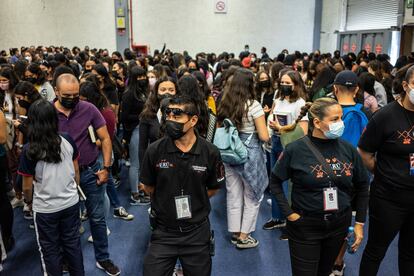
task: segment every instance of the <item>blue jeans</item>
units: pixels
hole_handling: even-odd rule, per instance
[[[273,170],[274,167],[279,157],[283,150],[283,147],[280,140],[280,137],[276,135],[272,135],[271,140],[272,138],[272,148],[270,156],[271,169]],[[271,197],[272,205],[272,219],[275,220],[284,220],[285,218],[282,213],[280,209],[276,199],[274,195],[272,193]],[[284,181],[282,185],[285,196],[287,196],[288,188],[288,181]]]
[[[139,151],[138,153],[139,145],[139,126],[138,126],[133,130],[129,145],[130,166],[129,169],[129,181],[130,185],[131,193],[136,193],[138,192],[139,172]]]
[[[118,197],[114,182],[113,175],[112,177],[112,172],[109,172],[108,176],[108,180],[106,184],[107,184],[106,191],[107,194],[111,205],[115,209],[120,207],[120,201]],[[100,153],[97,160],[102,164],[103,164],[103,159],[102,152],[100,152]],[[112,155],[112,161],[113,159],[113,153]]]
[[[105,215],[104,198],[107,184],[97,185],[97,179],[95,173],[102,167],[98,160],[93,166],[81,171],[80,176],[81,187],[84,192],[87,199],[86,200],[85,204],[89,218],[91,233],[94,241],[93,243],[96,261],[109,260],[108,246],[107,229]]]

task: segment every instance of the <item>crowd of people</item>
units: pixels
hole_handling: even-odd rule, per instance
[[[42,271],[46,275],[61,275],[66,270],[72,275],[85,275],[80,238],[84,230],[81,222],[89,219],[91,236],[87,240],[93,243],[97,267],[110,275],[120,275],[121,269],[110,259],[106,218],[109,209],[115,218],[131,222],[134,218],[120,202],[117,188],[121,185],[129,186],[129,209],[136,205],[147,206],[152,233],[143,268],[144,275],[173,275],[180,266],[185,275],[210,275],[215,246],[214,233],[210,228],[210,199],[221,187],[226,193],[228,238],[235,248],[243,250],[257,247],[260,243],[254,236],[259,210],[266,193],[270,192],[272,215],[261,228],[265,230],[281,229],[280,240],[288,240],[293,276],[344,276],[344,253],[357,251],[364,237],[364,224],[369,221],[368,239],[360,265],[360,276],[376,275],[390,243],[399,233],[398,254],[399,275],[410,275],[414,269],[414,81],[414,56],[401,56],[393,66],[387,54],[376,54],[362,50],[357,54],[289,52],[286,48],[272,60],[263,46],[260,54],[251,53],[247,45],[237,57],[232,53],[199,53],[192,57],[188,52],[176,53],[164,48],[149,55],[137,53],[129,49],[111,54],[105,49],[32,46],[0,52],[0,268],[17,241],[13,233],[14,209],[21,208],[25,219],[31,220],[40,254]],[[127,183],[122,183],[120,175],[124,165],[128,171]],[[348,231],[353,225],[352,242]]]

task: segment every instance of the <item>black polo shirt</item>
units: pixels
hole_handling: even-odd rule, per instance
[[[140,182],[147,186],[153,186],[154,190],[151,207],[155,213],[159,222],[166,226],[173,227],[181,226],[185,227],[200,222],[208,216],[211,208],[207,192],[208,189],[218,189],[221,185],[225,183],[225,175],[224,168],[219,151],[215,146],[199,136],[197,136],[196,142],[188,153],[184,153],[179,149],[169,137],[165,137],[153,143],[148,147],[141,165]],[[177,220],[176,215],[175,196],[190,195],[191,203],[192,218],[188,219]]]

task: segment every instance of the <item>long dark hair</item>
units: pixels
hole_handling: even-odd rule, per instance
[[[150,119],[155,118],[160,107],[160,102],[157,96],[158,92],[158,89],[161,83],[166,82],[168,81],[173,83],[175,86],[176,92],[176,96],[180,94],[178,85],[175,79],[171,77],[166,76],[158,79],[154,86],[153,90],[150,94],[146,102],[145,103],[144,108],[140,115],[141,119]]]
[[[205,98],[206,102],[211,94],[210,88],[208,86],[205,75],[201,72],[200,71],[196,71],[191,74],[196,78],[196,79],[200,87],[200,89],[204,96],[204,100]]]
[[[41,99],[32,104],[30,109],[29,109],[27,122],[28,130],[28,134],[27,138],[29,143],[27,151],[27,157],[31,160],[40,161],[44,161],[48,163],[59,163],[62,161],[61,156],[61,138],[58,133],[58,118],[57,113],[51,102]]]
[[[17,95],[20,95],[25,96],[28,98],[28,102],[31,103],[32,103],[42,98],[41,97],[41,96],[37,89],[35,88],[33,84],[27,81],[22,81],[18,83],[14,89],[14,93]]]
[[[249,106],[247,104],[249,100],[251,106],[255,98],[254,85],[254,77],[253,73],[249,70],[242,68],[238,68],[234,73],[231,79],[229,84],[225,88],[223,97],[218,108],[218,119],[221,123],[224,119],[229,118],[239,130],[243,124],[243,117],[247,116]]]
[[[204,98],[204,94],[198,85],[196,78],[191,75],[185,75],[179,80],[178,85],[179,86],[181,95],[189,98],[193,100],[197,105],[199,110],[198,115],[199,113],[199,119],[196,127],[200,135],[204,137],[206,136],[208,128],[209,116],[207,105]]]
[[[107,99],[103,93],[101,92],[96,84],[90,81],[86,81],[80,85],[80,96],[82,96],[86,98],[88,102],[89,102],[96,106],[100,111],[108,107],[109,103]]]
[[[310,93],[310,99],[312,99],[315,94],[323,88],[327,88],[328,86],[333,84],[336,75],[336,71],[330,66],[326,65],[326,66],[322,68],[320,72],[317,74],[312,86]]]
[[[42,85],[47,81],[45,73],[41,70],[40,65],[36,63],[30,63],[26,69],[28,71],[32,73],[33,74],[37,75],[36,84],[41,85]]]
[[[144,100],[147,98],[148,94],[148,89],[147,91],[143,91],[139,86],[137,78],[141,76],[145,76],[147,79],[146,72],[142,67],[136,66],[130,70],[130,73],[128,81],[127,91],[131,93],[135,96],[136,99],[140,100]]]
[[[104,65],[100,64],[97,64],[93,66],[93,70],[95,70],[99,75],[103,77],[103,87],[104,91],[109,90],[114,90],[116,89],[116,85],[114,81],[111,78],[108,71],[107,70]]]

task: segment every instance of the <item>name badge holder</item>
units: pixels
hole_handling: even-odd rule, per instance
[[[177,196],[175,197],[176,215],[177,220],[188,219],[192,218],[191,205],[191,197],[188,195],[184,195],[183,190],[182,188],[181,192],[181,196]]]
[[[331,186],[331,182],[330,181],[330,186],[329,188],[325,188],[323,189],[324,207],[324,211],[337,211],[338,209],[338,199],[337,188]]]
[[[414,176],[414,153],[411,153],[409,156],[409,165],[410,169],[409,174],[410,176]]]

